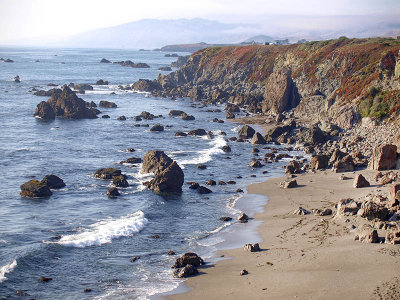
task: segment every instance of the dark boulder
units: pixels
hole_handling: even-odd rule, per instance
[[[213,192],[209,189],[203,186],[199,186],[197,189],[197,192],[200,194],[208,194]]]
[[[191,120],[195,120],[195,117],[193,115],[189,115],[185,113],[181,115],[182,120],[191,121]]]
[[[101,63],[110,63],[112,62],[104,58],[102,58],[100,62]]]
[[[177,278],[185,278],[198,274],[198,271],[196,267],[194,266],[189,264],[182,268],[178,269],[173,272],[173,276]]]
[[[107,85],[110,83],[108,81],[104,81],[101,79],[97,81],[96,84],[97,85]]]
[[[175,133],[175,136],[180,137],[184,137],[188,135],[184,132],[180,131],[179,131]]]
[[[203,129],[195,129],[197,130],[192,130],[188,132],[188,135],[197,136],[203,136],[207,135],[207,132]]]
[[[120,174],[122,175],[117,176],[113,176],[112,178],[112,182],[115,186],[120,187],[128,187],[129,185],[129,184],[126,178],[127,178],[126,175]]]
[[[244,213],[243,213],[238,217],[238,221],[241,223],[247,223],[249,219],[249,217]]]
[[[52,195],[52,193],[49,188],[46,184],[37,180],[30,180],[20,186],[21,190],[20,195],[23,197],[35,198],[39,198],[48,197]]]
[[[94,86],[92,86],[89,84],[76,84],[72,87],[76,90],[82,91],[91,90],[95,89],[92,87]]]
[[[114,102],[104,101],[106,100],[101,100],[99,103],[99,107],[110,108],[117,108],[117,106]]]
[[[120,196],[120,194],[117,188],[115,187],[110,187],[107,192],[107,196],[110,198],[115,198],[119,196]]]
[[[262,135],[260,133],[256,132],[253,136],[251,140],[251,144],[256,145],[261,145],[266,144],[266,142]]]
[[[181,115],[185,114],[185,112],[181,110],[171,110],[169,113],[170,116],[181,116]]]
[[[46,90],[41,90],[34,92],[34,95],[37,96],[44,96],[49,97],[53,95],[53,93],[60,94],[61,94],[62,90],[57,88],[55,88],[45,91]]]
[[[191,265],[197,267],[204,265],[204,260],[195,253],[188,252],[181,256],[182,257],[177,258],[172,268],[182,268],[186,266],[187,265]]]
[[[103,117],[101,118],[105,119],[109,119],[110,117],[110,116],[106,114],[101,116]]]
[[[216,181],[211,179],[207,181],[206,184],[207,185],[212,186],[216,185]]]
[[[123,115],[121,116],[120,116],[116,119],[120,121],[125,121],[126,119],[127,118]]]
[[[142,159],[140,158],[134,157],[132,157],[127,159],[124,161],[119,162],[122,164],[126,163],[127,164],[135,164],[142,163]],[[134,151],[129,151],[132,152]]]
[[[159,194],[172,193],[182,193],[182,186],[184,182],[184,174],[182,170],[177,163],[167,156],[163,151],[159,151],[151,150],[146,153],[143,160],[142,173],[148,173],[153,172],[155,176],[151,181],[147,183],[148,188]]]
[[[150,127],[150,131],[155,132],[159,132],[164,131],[164,126],[161,125],[161,124],[158,124],[154,125],[151,129]]]
[[[98,169],[94,174],[94,177],[102,179],[111,179],[116,176],[120,176],[121,174],[121,170],[113,168],[100,168],[102,169]]]
[[[57,189],[62,188],[66,186],[63,180],[57,176],[55,175],[46,175],[42,180],[41,182],[48,186],[51,189]]]
[[[255,160],[253,160],[247,165],[250,167],[255,168],[259,168],[263,167],[263,166],[260,161],[253,159]]]
[[[231,152],[231,147],[227,145],[226,145],[222,147],[221,150],[226,153]]]
[[[238,137],[244,139],[249,139],[253,137],[255,133],[255,130],[251,127],[247,125],[245,125],[239,130],[238,135]]]

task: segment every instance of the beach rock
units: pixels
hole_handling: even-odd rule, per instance
[[[104,119],[109,119],[110,117],[110,116],[106,114],[107,115],[104,115],[100,116]]]
[[[195,129],[197,130],[192,130],[188,132],[188,135],[197,136],[203,136],[207,135],[207,132],[203,129]]]
[[[20,78],[17,74],[14,78],[14,82],[18,83],[22,82],[20,80]]]
[[[255,159],[251,161],[248,165],[250,167],[255,168],[259,168],[263,167],[263,166],[259,160],[255,160]]]
[[[197,168],[203,170],[207,169],[207,166],[203,164],[199,164],[201,165],[197,165]]]
[[[354,181],[353,186],[354,188],[358,188],[369,187],[370,185],[370,184],[365,178],[362,174],[357,174],[357,175]]]
[[[132,263],[141,258],[139,256],[135,256],[131,258],[130,257],[130,262],[132,262]]]
[[[204,265],[204,260],[195,253],[189,252],[184,254],[181,257],[177,258],[172,268],[182,268],[188,265],[191,265],[197,267]]]
[[[358,210],[357,215],[367,219],[370,220],[378,219],[381,220],[388,220],[390,216],[389,210],[384,206],[376,203],[372,201],[364,201],[361,205],[360,209]]]
[[[396,227],[389,229],[386,234],[385,241],[385,243],[390,244],[400,244],[400,227]]]
[[[145,111],[143,111],[139,116],[146,120],[153,120],[153,119],[157,117],[149,112]]]
[[[119,196],[120,196],[120,194],[117,188],[115,187],[110,187],[107,192],[107,196],[110,198],[115,198]]]
[[[163,126],[160,124],[156,124],[150,128],[150,131],[155,132],[159,132],[164,131],[164,126]]]
[[[301,207],[300,207],[294,211],[293,214],[298,215],[307,215],[311,213],[305,209]]]
[[[110,108],[117,108],[117,104],[116,104],[113,102],[102,100],[99,103],[99,107]]]
[[[248,275],[248,271],[244,269],[242,270],[241,270],[240,274],[241,276]]]
[[[197,189],[197,192],[200,194],[208,194],[213,192],[209,189],[203,186],[199,186]]]
[[[342,199],[338,202],[337,207],[337,211],[336,215],[342,215],[346,216],[349,215],[353,215],[357,214],[357,213],[360,208],[360,204],[352,199],[350,198],[345,198],[347,199]]]
[[[128,187],[129,185],[129,184],[126,178],[126,175],[120,174],[122,175],[117,176],[113,176],[112,178],[112,182],[115,186],[120,187]]]
[[[20,186],[21,190],[20,195],[23,197],[35,198],[39,198],[48,197],[52,195],[52,192],[51,192],[49,187],[44,183],[34,179],[25,183]]]
[[[167,252],[167,255],[175,255],[175,252],[171,250]]]
[[[243,213],[238,217],[238,221],[241,223],[247,223],[249,219],[249,217],[244,213]]]
[[[218,219],[225,222],[231,221],[233,219],[230,217],[222,217]]]
[[[345,172],[349,172],[354,171],[355,167],[353,159],[350,155],[348,155],[337,161],[333,164],[333,172],[340,173]]]
[[[239,189],[236,190],[237,193],[243,193],[244,191],[243,190],[239,188]]]
[[[86,288],[82,291],[85,293],[93,292],[92,291],[92,289],[90,288]]]
[[[196,267],[194,266],[189,264],[182,268],[178,269],[173,272],[173,276],[177,278],[185,278],[198,274],[198,271]]]
[[[317,155],[313,156],[310,162],[310,169],[315,170],[325,169],[328,167],[329,161],[330,158],[326,155]]]
[[[37,105],[36,110],[34,116],[44,120],[54,120],[56,115],[51,105],[44,101],[42,101]]]
[[[323,208],[325,209],[313,209],[312,211],[315,216],[325,216],[330,215],[332,214],[332,210],[328,208]]]
[[[182,115],[181,116],[182,120],[191,121],[191,120],[195,120],[195,117],[193,115],[189,115],[185,113]]]
[[[108,81],[104,81],[101,79],[97,81],[96,84],[97,85],[107,85],[110,83]]]
[[[110,63],[112,62],[104,58],[102,58],[100,62],[101,63]]]
[[[41,182],[42,183],[46,185],[51,189],[58,189],[62,188],[66,186],[63,180],[57,176],[55,175],[45,175]]]
[[[293,160],[286,166],[285,173],[288,174],[298,174],[302,172],[302,167],[301,163],[295,160]]]
[[[246,244],[244,245],[244,249],[250,252],[259,252],[261,250],[258,243],[254,243],[256,244]]]
[[[256,145],[262,145],[266,144],[266,142],[262,135],[260,133],[256,132],[253,136],[251,140],[251,144]]]
[[[358,229],[356,234],[354,238],[356,240],[358,240],[363,243],[375,243],[379,242],[379,238],[378,235],[377,230],[373,229],[370,225],[366,224],[365,224],[359,229]]]
[[[120,121],[125,121],[126,119],[127,118],[123,115],[121,116],[120,116],[116,119]]]
[[[283,68],[275,68],[271,75],[267,79],[265,85],[265,89],[264,100],[262,103],[262,111],[264,112],[281,113],[285,111],[295,107],[299,104],[300,98],[295,84],[292,79],[291,72],[289,69]]]
[[[294,178],[293,180],[281,182],[280,185],[282,187],[286,189],[289,188],[294,188],[298,186],[297,182]]]
[[[372,158],[371,156],[370,163],[370,168],[374,170],[387,170],[392,169],[396,166],[397,154],[397,146],[389,144],[384,144],[386,145],[378,145],[374,148]]]
[[[238,137],[244,139],[249,139],[253,137],[255,133],[255,130],[251,127],[249,125],[245,125],[239,130],[238,135]]]
[[[142,117],[140,116],[136,116],[132,118],[134,119],[132,120],[137,121],[142,121]]]
[[[113,168],[102,168],[95,171],[94,175],[95,178],[104,179],[111,179],[116,176],[120,176],[121,174],[121,170]]]

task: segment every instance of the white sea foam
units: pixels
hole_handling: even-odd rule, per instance
[[[86,229],[79,233],[71,235],[63,236],[57,243],[66,246],[81,248],[88,247],[86,246],[101,245],[107,243],[111,243],[113,239],[125,236],[129,236],[140,231],[148,222],[142,211],[138,211],[138,212],[121,217],[117,219],[110,218],[91,225]]]
[[[221,148],[227,144],[223,136],[217,136],[217,137],[209,142],[210,148],[203,150],[197,151],[195,152],[199,155],[193,158],[181,160],[177,160],[178,164],[182,166],[192,164],[203,164],[208,162],[212,160],[212,155],[214,155],[220,153],[224,153]]]
[[[8,279],[7,278],[5,275],[12,272],[15,268],[17,265],[17,261],[15,260],[13,260],[13,262],[0,268],[0,283]]]

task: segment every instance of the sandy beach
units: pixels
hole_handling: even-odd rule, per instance
[[[278,184],[286,178],[277,178],[249,186],[247,191],[251,194],[263,194],[268,196],[269,200],[263,213],[256,214],[255,219],[263,222],[258,229],[261,239],[261,252],[248,252],[242,248],[220,252],[219,255],[233,258],[221,261],[214,266],[200,269],[201,275],[187,279],[185,283],[191,289],[188,293],[169,296],[168,299],[288,299],[292,298],[301,299],[400,299],[400,291],[398,287],[400,282],[400,250],[398,245],[362,243],[354,240],[355,233],[350,219],[342,216],[335,216],[335,203],[344,198],[358,199],[378,190],[384,192],[390,187],[374,185],[374,177],[377,171],[364,170],[360,172],[372,183],[370,188],[353,188],[353,180],[358,172],[349,172],[344,174],[350,179],[340,180],[340,175],[329,170],[298,175],[296,179],[299,186],[292,189],[283,189]],[[292,213],[301,206],[307,210],[329,208],[333,209],[333,215],[325,216],[316,216],[311,213],[307,215],[297,215]],[[248,271],[248,275],[241,276],[240,272],[244,269]],[[379,236],[385,235],[378,230]]]

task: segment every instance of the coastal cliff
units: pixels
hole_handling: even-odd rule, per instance
[[[195,100],[201,100],[207,103],[232,103],[256,113],[275,114],[294,109],[294,113],[313,122],[326,121],[336,124],[345,129],[349,129],[364,117],[372,117],[378,119],[398,117],[400,110],[400,40],[379,38],[369,39],[350,39],[343,37],[339,39],[291,45],[262,45],[219,47],[206,48],[193,53],[183,67],[176,71],[166,75],[160,75],[155,81],[141,80],[133,85],[134,89],[151,92],[155,96],[181,97],[187,96]]]

